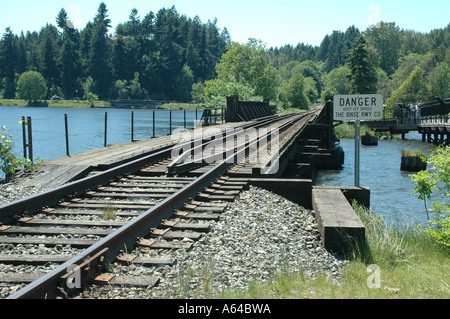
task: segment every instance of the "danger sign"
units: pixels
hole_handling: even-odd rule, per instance
[[[340,95],[334,96],[333,105],[334,103],[334,120],[339,121],[354,121],[381,120],[383,116],[383,96],[379,94],[372,95]]]

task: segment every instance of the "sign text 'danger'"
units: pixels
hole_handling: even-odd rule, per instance
[[[383,96],[379,94],[373,94],[371,95],[339,95],[335,96],[333,101],[334,107],[334,120],[339,121],[355,121],[359,120],[363,121],[370,120],[381,120],[383,113]]]

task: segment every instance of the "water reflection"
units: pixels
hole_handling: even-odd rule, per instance
[[[378,146],[361,146],[361,186],[370,187],[371,191],[371,209],[385,218],[388,225],[401,228],[407,225],[413,225],[427,222],[426,213],[423,202],[418,199],[416,195],[410,193],[416,188],[411,179],[411,173],[400,171],[402,149],[422,150],[427,156],[436,149],[435,145],[422,142],[420,133],[411,133],[406,136],[406,140],[380,140]],[[332,186],[354,186],[354,139],[349,139],[341,140],[341,146],[345,152],[345,163],[343,169],[339,171],[318,171],[317,185]]]

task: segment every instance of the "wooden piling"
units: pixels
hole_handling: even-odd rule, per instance
[[[106,111],[105,113],[105,122],[104,137],[104,147],[107,147],[107,127],[108,115]]]
[[[134,113],[132,110],[131,115],[131,142],[134,142]]]
[[[66,113],[64,117],[65,121],[65,132],[66,148],[66,155],[69,156],[70,156],[69,147],[69,140],[68,123],[68,118]]]
[[[33,150],[32,133],[32,121],[31,117],[29,117],[27,118],[28,132],[28,142],[29,154],[29,158],[32,164],[33,162]]]

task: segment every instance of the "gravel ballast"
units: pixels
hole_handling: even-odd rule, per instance
[[[190,251],[176,250],[167,253],[178,261],[176,265],[156,268],[152,270],[138,265],[126,266],[115,264],[113,272],[119,275],[153,275],[161,278],[159,285],[151,289],[139,288],[130,289],[114,286],[97,287],[83,294],[88,298],[206,298],[214,297],[228,289],[243,291],[248,290],[250,282],[268,283],[283,271],[301,272],[311,277],[324,273],[337,281],[346,262],[338,259],[325,250],[320,240],[314,213],[280,196],[261,188],[251,187],[250,190],[241,193],[240,199],[229,205],[218,222],[213,222],[210,231],[197,242]],[[130,253],[146,257],[146,250],[141,248]]]
[[[106,286],[93,286],[78,296],[84,298],[124,299],[129,298],[207,298],[216,296],[228,289],[242,291],[248,289],[251,282],[269,283],[282,271],[300,272],[313,277],[324,273],[338,281],[346,261],[340,260],[325,250],[320,239],[314,213],[278,195],[261,188],[252,187],[247,191],[242,192],[239,199],[229,204],[219,221],[211,222],[211,230],[195,243],[191,250],[151,250],[144,248],[137,248],[129,253],[144,257],[152,256],[171,257],[177,260],[174,266],[146,267],[139,265],[125,265],[113,264],[110,269],[118,275],[135,276],[147,275],[160,277],[160,284],[152,289],[132,287]],[[35,194],[40,191],[34,188],[21,189],[17,184],[2,185],[0,192],[0,205]],[[5,288],[1,297],[5,297],[7,293]]]

